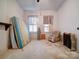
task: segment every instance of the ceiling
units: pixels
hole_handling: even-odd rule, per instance
[[[21,7],[25,10],[52,10],[57,11],[61,6],[63,4],[65,0],[40,0],[39,4],[38,2],[37,4],[37,0],[17,0],[17,1]]]

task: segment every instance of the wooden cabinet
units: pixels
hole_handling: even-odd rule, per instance
[[[40,40],[45,39],[46,39],[46,35],[43,33],[41,33],[40,36]]]

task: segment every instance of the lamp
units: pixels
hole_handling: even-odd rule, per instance
[[[37,6],[40,16],[41,14],[41,9],[40,4],[40,0],[37,0],[37,5],[38,7]]]
[[[38,3],[40,0],[37,0]]]

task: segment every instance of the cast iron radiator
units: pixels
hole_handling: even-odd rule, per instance
[[[63,33],[63,44],[67,47],[71,49],[71,40],[70,36],[71,36],[69,32],[69,34]]]
[[[76,40],[75,34],[67,33],[63,33],[63,45],[64,45],[70,49],[75,51],[76,49],[76,45],[77,47],[76,43],[77,45]]]

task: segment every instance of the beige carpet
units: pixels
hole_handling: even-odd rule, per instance
[[[79,59],[78,55],[79,57],[79,54],[75,52],[71,52],[69,49],[58,43],[51,43],[47,41],[41,40],[43,41],[34,40],[30,42],[27,46],[22,49],[15,49],[7,51],[4,55],[0,56],[0,59]]]

